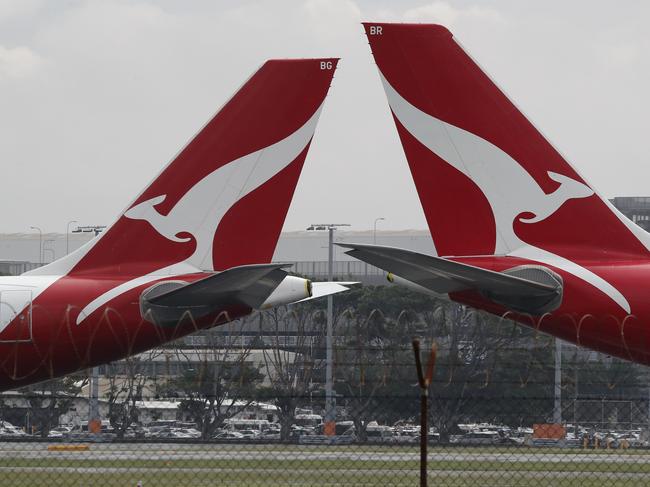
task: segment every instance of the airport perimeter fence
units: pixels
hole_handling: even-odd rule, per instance
[[[5,486],[248,486],[287,485],[316,486],[390,485],[419,486],[419,430],[417,426],[417,397],[378,396],[364,401],[357,397],[338,396],[339,412],[335,436],[325,436],[311,426],[310,419],[297,417],[289,437],[283,440],[272,422],[233,421],[227,429],[216,431],[213,437],[205,440],[185,421],[172,422],[154,421],[158,425],[130,429],[122,440],[108,427],[99,436],[58,427],[47,438],[11,436],[7,427],[0,442],[0,485]],[[563,425],[564,431],[547,424],[538,439],[539,425],[547,422],[548,397],[528,400],[529,407],[538,402],[540,414],[511,408],[511,399],[476,396],[472,406],[463,405],[451,431],[441,431],[442,417],[460,406],[457,397],[431,400],[434,406],[430,419],[428,467],[429,485],[458,486],[491,485],[527,486],[649,485],[650,454],[645,438],[646,424],[630,424],[615,417],[623,410],[627,415],[630,405],[623,401],[604,405],[610,414],[604,427],[593,423],[578,424],[575,437],[573,425]],[[499,420],[505,411],[518,415],[523,427],[509,425]],[[364,409],[358,415],[349,408],[351,404]],[[368,422],[358,428],[360,416]],[[299,402],[308,405],[308,398],[301,397]],[[492,416],[493,421],[475,421]],[[315,416],[319,413],[305,413],[301,416]],[[601,415],[601,404],[594,413]],[[585,415],[591,407],[584,406]]]
[[[419,485],[421,435],[426,434],[428,446],[428,479],[431,486],[650,486],[650,383],[646,367],[590,352],[513,323],[408,292],[374,288],[336,299],[332,326],[332,394],[328,396],[326,314],[319,304],[269,311],[181,339],[149,351],[86,372],[0,394],[0,486],[295,486]],[[438,347],[436,369],[429,391],[428,432],[419,430],[420,398],[411,342],[412,336],[420,337],[425,349],[434,341]],[[101,418],[101,424],[86,421],[90,416]]]

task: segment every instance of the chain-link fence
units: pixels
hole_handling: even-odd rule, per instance
[[[255,314],[248,319],[200,332],[157,349],[75,375],[0,394],[0,485],[130,486],[317,485],[418,485],[419,477],[419,392],[410,339],[418,335],[425,347],[434,341],[439,345],[436,371],[429,393],[428,465],[430,485],[578,486],[605,485],[650,485],[650,401],[647,368],[556,341],[531,329],[455,305],[399,289],[365,288],[337,297],[333,317],[331,394],[328,399],[326,313],[320,304],[302,305]],[[88,417],[101,417],[101,424],[88,422]]]

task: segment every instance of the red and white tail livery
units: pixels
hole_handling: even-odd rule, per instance
[[[57,376],[141,351],[205,326],[211,326],[249,314],[252,309],[273,306],[346,289],[332,284],[315,292],[311,282],[287,275],[282,266],[270,263],[337,64],[337,59],[268,60],[238,91],[102,235],[69,256],[21,276],[0,278],[0,390]]]
[[[507,314],[544,331],[599,350],[644,363],[650,363],[650,334],[645,323],[650,319],[650,308],[644,295],[643,282],[650,277],[650,236],[622,215],[585,181],[463,50],[450,31],[441,25],[364,23],[387,98],[434,241],[437,256],[425,256],[397,250],[354,246],[352,253],[428,290],[447,293],[455,300],[500,314]]]

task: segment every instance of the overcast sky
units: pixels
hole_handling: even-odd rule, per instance
[[[464,1],[271,0],[267,1],[92,1],[0,0],[0,232],[23,232],[34,224],[46,231],[63,232],[69,219],[85,224],[108,224],[266,58],[337,56],[342,57],[284,228],[299,231],[312,222],[347,222],[357,230],[370,229],[376,217],[386,217],[379,229],[427,228],[360,22],[364,20],[438,22],[450,28],[468,51],[603,196],[650,195],[650,169],[647,155],[650,103],[650,1],[571,1],[522,2],[518,0]]]

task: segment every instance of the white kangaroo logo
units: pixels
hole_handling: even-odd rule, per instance
[[[180,243],[190,241],[192,237],[178,237],[184,233],[190,234],[196,241],[196,248],[193,254],[184,261],[172,264],[126,282],[102,294],[86,306],[80,313],[77,319],[77,325],[101,306],[125,292],[158,279],[162,276],[179,275],[213,269],[212,253],[214,236],[223,217],[236,202],[265,183],[295,160],[306,147],[312,138],[322,108],[322,104],[307,122],[292,134],[276,143],[227,163],[210,173],[188,190],[174,206],[167,215],[162,215],[155,207],[166,199],[166,195],[160,195],[133,206],[124,213],[125,218],[146,221],[161,235],[171,241]]]
[[[472,180],[481,190],[489,202],[495,219],[496,229],[495,255],[511,255],[538,261],[564,270],[590,283],[608,295],[629,314],[630,308],[628,301],[619,291],[601,277],[569,260],[523,241],[514,232],[514,223],[518,220],[525,223],[535,223],[545,220],[571,199],[588,197],[594,194],[593,190],[583,183],[561,174],[548,171],[548,177],[561,184],[552,194],[546,194],[536,181],[519,163],[498,147],[474,134],[436,118],[423,112],[403,98],[380,73],[391,109],[398,120],[416,139],[439,157]],[[528,218],[522,217],[525,212],[535,215]]]
[[[212,258],[212,246],[215,233],[223,217],[236,202],[265,183],[296,159],[312,138],[320,112],[320,108],[302,127],[284,139],[272,145],[244,156],[220,167],[195,184],[174,206],[166,216],[161,214],[154,208],[166,199],[166,195],[161,195],[137,204],[125,212],[124,216],[131,219],[145,220],[161,235],[174,242],[188,242],[191,237],[178,237],[183,233],[191,234],[196,240],[197,246],[193,255],[186,260],[187,263],[203,269],[213,269]]]

